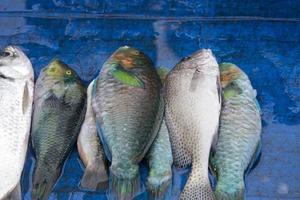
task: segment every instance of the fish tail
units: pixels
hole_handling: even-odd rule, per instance
[[[147,188],[149,196],[148,198],[151,199],[155,200],[164,199],[170,199],[171,192],[172,178],[172,170],[170,169],[171,170],[167,172],[162,175],[156,176],[151,176],[151,171],[147,181]]]
[[[191,200],[189,199],[198,200],[214,200],[214,196],[208,176],[208,167],[205,167],[205,165],[203,165],[198,161],[197,163],[193,162],[192,165],[192,169],[186,184],[182,193],[179,198],[182,200]]]
[[[107,170],[104,163],[101,161],[97,161],[99,162],[95,162],[87,166],[84,172],[84,174],[81,180],[80,186],[83,188],[89,189],[92,190],[104,190],[108,188],[108,175]]]
[[[139,166],[137,165],[126,166],[124,165],[116,165],[112,164],[110,168],[110,179],[108,195],[108,199],[113,200],[132,200],[136,196],[143,192],[143,188],[140,180],[139,171]]]
[[[234,173],[228,173],[224,175],[219,177],[214,193],[217,200],[241,200],[245,199],[245,184],[244,180],[243,175],[239,175],[233,172]]]
[[[232,191],[233,190],[227,191],[229,190],[225,191],[217,188],[215,192],[214,193],[217,200],[244,200],[245,198],[245,187],[243,186],[241,187],[236,189]]]
[[[51,192],[53,187],[57,180],[60,174],[60,169],[59,169],[54,172],[52,170],[48,170],[45,168],[39,167],[37,164],[37,166],[34,173],[32,188],[32,200],[47,200]]]
[[[20,182],[19,182],[12,192],[6,197],[2,200],[22,200],[22,196]]]

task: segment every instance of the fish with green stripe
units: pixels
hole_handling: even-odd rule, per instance
[[[32,200],[44,200],[48,199],[53,187],[61,173],[62,168],[65,161],[75,144],[83,121],[86,110],[86,90],[76,72],[70,68],[64,63],[58,60],[53,60],[41,72],[36,83],[34,98],[34,108],[31,137],[32,137],[32,144],[36,159],[36,163],[33,177],[32,192]]]
[[[95,81],[92,98],[92,106],[96,116],[96,122],[99,136],[103,145],[106,156],[111,161],[110,172],[109,190],[108,195],[109,199],[116,199],[127,200],[132,199],[139,194],[142,190],[139,174],[139,164],[145,156],[158,133],[162,121],[163,113],[163,103],[161,99],[161,81],[150,59],[145,54],[138,50],[127,46],[118,49],[104,64],[98,77]]]
[[[214,193],[217,200],[239,200],[245,198],[245,182],[244,178],[257,160],[259,156],[261,148],[261,122],[260,109],[256,99],[256,92],[253,88],[247,76],[240,68],[233,64],[229,63],[224,63],[220,65],[223,102],[220,118],[219,137],[216,147],[210,158],[211,170],[216,175],[217,183]]]

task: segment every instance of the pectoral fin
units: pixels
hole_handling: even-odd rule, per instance
[[[27,81],[24,87],[23,95],[22,104],[22,108],[23,114],[25,114],[30,105],[31,101],[31,98],[29,94],[28,84]]]
[[[223,96],[225,100],[227,100],[233,97],[240,95],[242,92],[241,88],[239,87],[235,84],[232,83],[229,85],[224,89],[223,90]]]
[[[193,92],[196,90],[198,84],[201,79],[202,76],[200,71],[197,69],[196,70],[193,75],[190,86],[190,91]]]
[[[138,77],[134,74],[128,71],[126,71],[122,69],[118,68],[113,68],[115,69],[110,70],[110,74],[117,80],[122,83],[129,86],[135,87],[144,88],[144,82]]]

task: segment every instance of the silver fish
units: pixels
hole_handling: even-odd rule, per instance
[[[83,122],[80,133],[78,137],[77,144],[79,154],[82,161],[86,168],[83,176],[81,180],[81,187],[87,189],[94,190],[101,189],[105,189],[108,185],[108,174],[106,164],[106,160],[103,148],[98,136],[96,126],[95,115],[92,108],[91,101],[92,96],[92,92],[94,81],[92,81],[89,86],[87,90],[87,109],[84,122]]]
[[[178,63],[171,71],[168,75],[165,84],[165,109],[166,123],[170,132],[170,137],[172,148],[174,164],[177,168],[184,168],[192,164],[192,169],[187,182],[179,199],[203,199],[207,200],[214,199],[213,193],[208,176],[208,166],[210,150],[216,142],[221,104],[220,77],[219,67],[211,51],[204,49],[195,53],[191,56]]]
[[[25,160],[27,149],[30,130],[33,97],[34,79],[34,75],[32,65],[30,61],[22,51],[22,50],[15,46],[7,46],[0,54],[0,115],[0,158],[1,162],[0,169],[0,199],[21,199],[21,192],[19,184]]]

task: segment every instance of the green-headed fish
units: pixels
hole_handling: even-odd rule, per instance
[[[174,165],[178,168],[185,168],[192,164],[192,169],[183,191],[180,196],[180,199],[195,200],[210,200],[215,198],[212,191],[208,175],[208,167],[210,150],[216,141],[218,131],[219,117],[221,106],[220,76],[218,64],[211,51],[212,50],[203,49],[195,53],[191,56],[183,60],[174,67],[168,75],[165,84],[165,118],[167,126],[170,132],[170,137],[174,161]]]
[[[91,104],[92,92],[94,81],[88,86],[87,95],[87,108],[84,122],[83,122],[80,133],[78,137],[77,144],[79,154],[82,161],[85,167],[85,171],[83,176],[81,180],[80,186],[85,189],[94,190],[106,189],[108,185],[108,174],[106,164],[106,160],[103,148],[98,135],[97,132],[95,117]]]
[[[218,200],[239,200],[244,199],[245,185],[244,178],[245,174],[249,171],[257,159],[260,152],[261,132],[261,121],[259,105],[256,100],[256,92],[252,87],[247,75],[239,68],[235,65],[230,63],[224,63],[220,65],[221,77],[221,81],[223,89],[223,102],[220,120],[219,133],[219,137],[217,145],[210,159],[212,171],[217,176],[217,183],[215,191],[215,195]]]
[[[36,158],[36,162],[33,179],[32,198],[34,200],[46,200],[51,192],[52,188],[60,175],[64,162],[71,151],[75,143],[83,121],[86,109],[86,91],[80,79],[76,73],[64,63],[58,60],[54,60],[46,67],[42,70],[36,83],[34,101],[34,110],[32,128],[32,144]]]
[[[21,49],[15,46],[9,46],[0,52],[0,163],[0,199],[22,200],[21,199],[20,181],[26,156],[29,135],[30,131],[32,108],[34,82],[33,84],[34,75],[31,63],[27,56],[23,52]]]
[[[92,106],[95,113],[98,130],[106,155],[111,162],[110,171],[110,185],[109,198],[114,199],[127,200],[131,199],[139,193],[141,188],[139,173],[139,164],[149,149],[155,138],[159,130],[163,115],[163,103],[160,98],[161,86],[161,81],[150,59],[143,53],[131,47],[125,46],[118,49],[109,59],[104,65],[95,84],[92,102]]]
[[[147,161],[149,166],[149,174],[147,180],[147,189],[151,199],[169,199],[170,191],[172,183],[172,166],[173,160],[170,140],[169,137],[169,133],[164,120],[163,121],[160,130],[156,138],[151,146],[149,151],[146,156]],[[162,81],[164,81],[168,72],[168,70],[164,68],[160,68],[157,70],[160,77]]]

